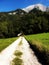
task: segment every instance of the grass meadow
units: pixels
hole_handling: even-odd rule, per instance
[[[10,38],[0,39],[0,52],[8,46],[15,41],[18,37],[13,37],[15,38]]]
[[[40,61],[45,65],[49,65],[49,33],[40,33],[42,34],[38,34],[28,35],[24,37],[28,40],[28,41],[30,44],[32,48],[36,53],[36,54],[40,59]],[[42,60],[43,61],[41,61],[41,60]]]
[[[49,33],[42,33],[44,34],[39,34],[29,35],[25,36],[27,40],[31,42],[33,44],[44,48],[45,47],[48,51],[49,49]],[[41,48],[40,50],[42,50]]]

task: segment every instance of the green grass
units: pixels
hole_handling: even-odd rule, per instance
[[[45,65],[49,65],[49,33],[40,33],[42,34],[38,34],[28,35],[24,37],[27,39],[34,49],[39,57],[42,58],[42,63],[44,61],[45,63]],[[38,55],[38,53],[39,53],[39,54]],[[43,59],[44,57],[44,60]]]
[[[25,36],[27,40],[31,42],[33,44],[37,44],[37,47],[39,45],[46,48],[48,51],[49,49],[49,33],[41,33],[43,34],[39,34],[29,35]]]
[[[22,44],[22,39],[19,44],[20,47]]]
[[[4,39],[0,39],[0,52],[8,46],[18,38],[19,37],[13,37],[15,38],[10,38]]]
[[[12,60],[11,65],[23,65],[23,59],[22,61],[21,57],[23,53],[19,50],[16,50],[14,54],[15,58]]]
[[[20,57],[22,56],[20,55],[24,54],[18,50],[16,50],[14,54],[15,56]]]
[[[12,65],[22,65],[23,62],[22,59],[21,59],[17,57],[15,58],[14,59],[11,64]]]

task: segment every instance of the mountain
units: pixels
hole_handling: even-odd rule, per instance
[[[22,15],[26,13],[25,11],[21,9],[16,9],[18,10],[8,12],[8,14],[12,15],[13,13],[13,15],[17,14],[21,14]]]
[[[35,9],[35,8],[44,12],[47,11],[45,12],[49,12],[49,7],[47,7],[41,4],[33,4],[35,5],[31,5],[25,8],[21,9],[19,9],[7,12],[0,12],[1,13],[8,13],[10,15],[16,15],[17,14],[22,15],[26,13],[28,13],[34,9]]]
[[[42,11],[46,11],[46,9],[47,7],[41,4],[34,4],[36,5],[31,5],[25,8],[22,9],[27,12],[28,12],[35,8],[37,8]]]
[[[22,32],[24,34],[28,35],[28,34],[36,34],[36,33],[49,32],[49,12],[42,12],[46,10],[46,11],[49,11],[49,8],[45,7],[46,6],[40,5],[40,4],[36,4],[36,6],[34,5],[32,7],[30,6],[30,7],[28,7],[28,9],[25,9],[25,10],[24,9],[17,9],[17,10],[9,11],[9,12],[0,12],[0,38],[5,38],[6,37],[7,38],[7,37],[14,37],[18,35],[18,33],[21,33]],[[43,10],[41,11],[41,10]],[[26,12],[26,11],[28,11]],[[28,13],[27,13],[28,12]]]

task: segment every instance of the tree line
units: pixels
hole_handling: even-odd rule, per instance
[[[21,33],[22,32],[27,35],[30,34],[34,34],[46,32],[49,32],[49,12],[43,12],[39,10],[35,9],[32,10],[28,13],[23,13],[22,15],[22,9],[21,12],[17,11],[19,12],[14,15],[12,15],[14,14],[10,15],[7,13],[2,12],[4,13],[0,13],[0,38],[3,38],[14,37],[18,35],[18,33]]]

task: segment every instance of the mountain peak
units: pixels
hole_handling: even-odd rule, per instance
[[[40,4],[31,5],[25,8],[22,9],[27,12],[28,12],[35,8],[39,8],[39,10],[44,11],[46,11],[46,6],[43,5],[39,3]]]

